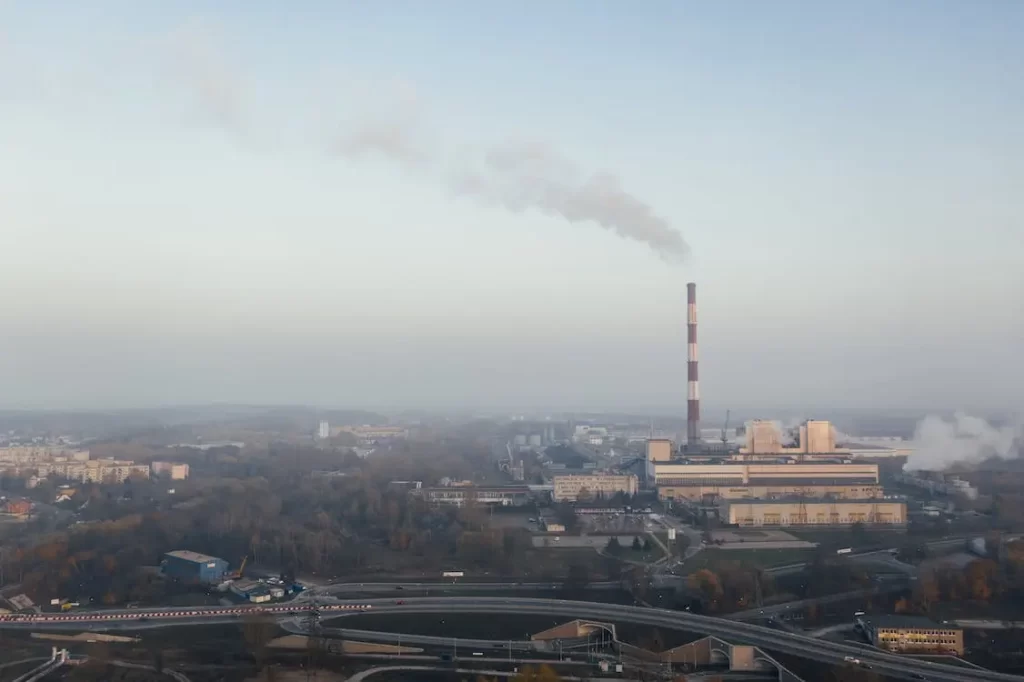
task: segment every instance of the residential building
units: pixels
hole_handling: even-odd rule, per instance
[[[189,465],[185,463],[162,461],[153,461],[150,466],[150,471],[153,476],[166,476],[172,480],[184,480],[188,478],[189,474]]]
[[[901,500],[881,499],[859,500],[814,500],[790,499],[786,500],[734,500],[726,502],[723,517],[730,524],[742,526],[794,526],[801,525],[826,526],[849,525],[857,523],[869,525],[904,525],[906,521],[906,503]]]
[[[901,615],[864,616],[860,622],[866,635],[874,646],[896,652],[909,653],[943,653],[962,656],[964,652],[963,629],[945,623],[939,624],[925,617]]]
[[[165,576],[184,582],[191,583],[216,584],[221,581],[229,566],[228,562],[220,558],[185,550],[178,550],[166,553],[162,562],[162,571]]]
[[[50,461],[59,458],[70,461],[84,461],[89,459],[90,455],[88,450],[58,445],[14,445],[0,447],[0,469],[5,468],[9,465],[21,466]]]
[[[326,420],[320,420],[318,427],[318,439],[325,440],[330,438],[331,434],[330,423]]]
[[[82,482],[110,482],[119,483],[132,476],[148,478],[150,474],[150,466],[143,464],[137,464],[129,460],[118,460],[110,458],[82,461],[56,461],[39,464],[37,468],[40,476],[57,476],[70,480]]]
[[[583,493],[590,497],[599,495],[610,496],[620,492],[629,495],[635,495],[638,491],[638,477],[631,474],[622,475],[600,474],[584,475],[561,475],[552,477],[554,486],[552,498],[556,501],[576,501]]]

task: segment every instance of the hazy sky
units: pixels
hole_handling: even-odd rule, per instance
[[[1005,0],[806,2],[397,1],[191,1],[0,1],[0,406],[94,407],[221,401],[367,406],[667,409],[685,404],[685,281],[699,282],[702,398],[715,406],[1020,408],[1024,378],[1024,225],[1021,209],[1024,163],[1024,3]]]

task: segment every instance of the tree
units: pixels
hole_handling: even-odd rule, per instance
[[[583,591],[589,585],[590,579],[589,572],[586,566],[581,564],[572,564],[569,567],[566,579],[563,585],[563,589],[567,592]]]
[[[651,552],[653,548],[651,541],[649,537],[645,537],[643,544],[643,552]]]
[[[722,586],[720,580],[717,575],[708,569],[702,569],[688,576],[687,582],[688,586],[693,590],[700,593],[702,601],[710,606],[715,606],[721,598],[723,594]]]
[[[609,554],[613,556],[617,556],[622,552],[622,548],[617,536],[612,536],[608,541],[605,547],[605,551]]]
[[[261,612],[246,616],[242,624],[244,638],[252,654],[258,665],[262,666],[266,656],[267,645],[274,636],[277,626],[273,619]]]
[[[643,546],[639,538],[635,536],[632,543],[632,550],[636,552],[642,551]]]

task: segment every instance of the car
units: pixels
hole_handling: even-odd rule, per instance
[[[396,605],[404,605],[406,601],[402,600],[398,600],[394,603],[396,603]]]
[[[395,590],[404,590],[404,587],[401,585],[396,585],[395,588]]]
[[[911,676],[913,679],[922,680],[927,680],[927,677],[922,674],[918,673],[912,673]]]
[[[844,660],[846,663],[859,664],[861,663],[860,659],[849,655],[844,657]]]

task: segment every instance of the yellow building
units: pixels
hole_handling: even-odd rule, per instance
[[[630,495],[635,495],[638,491],[638,478],[634,475],[616,475],[595,474],[591,475],[566,475],[553,477],[553,489],[552,498],[556,501],[575,501],[580,497],[581,491],[585,491],[590,497],[599,494],[610,496],[620,492]]]
[[[911,653],[943,653],[961,656],[964,652],[963,630],[946,624],[940,624],[923,617],[899,615],[866,616],[862,622],[865,632],[875,646],[892,651]]]
[[[849,525],[857,523],[872,525],[902,525],[906,523],[906,502],[881,499],[863,500],[791,500],[738,500],[727,502],[727,510],[724,516],[729,524],[744,526]]]
[[[841,485],[796,485],[770,485],[728,486],[712,485],[658,486],[658,498],[665,500],[678,500],[699,501],[709,496],[724,500],[743,499],[767,499],[783,497],[858,499],[879,498],[883,496],[883,487],[875,484]]]
[[[40,476],[55,475],[66,479],[84,482],[114,482],[119,483],[132,476],[149,478],[150,472],[149,464],[136,464],[132,461],[106,458],[84,461],[58,461],[39,464],[38,471]]]

